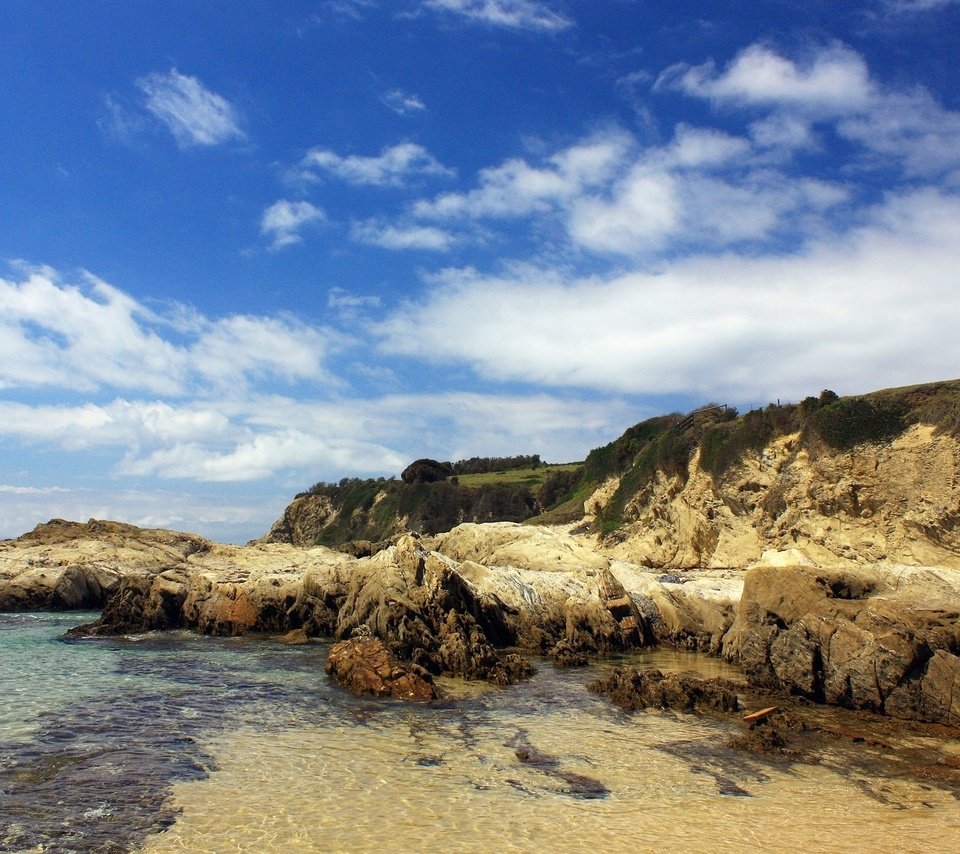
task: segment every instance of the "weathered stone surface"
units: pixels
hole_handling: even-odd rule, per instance
[[[785,690],[821,702],[953,725],[960,723],[960,706],[955,702],[960,644],[960,571],[944,569],[924,571],[915,568],[878,566],[869,568],[758,567],[747,572],[738,616],[727,638],[723,654],[740,662],[752,684],[777,690]]]
[[[860,445],[844,452],[823,447],[812,453],[797,434],[780,437],[755,454],[751,453],[717,479],[699,467],[699,452],[694,454],[686,477],[660,475],[628,504],[624,514],[629,523],[621,529],[607,551],[614,558],[649,567],[745,567],[759,561],[776,561],[779,552],[792,552],[792,561],[831,566],[874,564],[883,561],[920,566],[960,566],[960,528],[956,509],[960,506],[960,440],[925,424],[916,424],[888,443]],[[588,502],[591,514],[613,494],[609,484]]]
[[[149,530],[115,522],[92,520],[86,523],[52,520],[17,539],[0,542],[0,610],[20,610],[98,608],[118,590],[124,577],[148,577],[170,567],[184,565],[190,556],[205,552],[212,545],[199,536],[166,530]]]
[[[648,708],[670,709],[688,712],[709,709],[724,712],[732,712],[740,709],[736,684],[720,679],[702,679],[682,673],[663,673],[658,669],[636,670],[617,668],[610,677],[588,684],[588,690],[609,697],[611,701],[622,708],[632,711]]]
[[[354,693],[413,701],[427,701],[436,699],[439,695],[430,675],[421,669],[414,666],[401,664],[380,639],[371,637],[356,637],[334,644],[330,650],[326,670],[336,682]]]

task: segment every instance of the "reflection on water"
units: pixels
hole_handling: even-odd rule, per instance
[[[444,679],[448,700],[428,707],[356,699],[331,686],[323,670],[327,645],[293,647],[247,639],[216,639],[181,633],[69,644],[54,640],[65,628],[53,618],[27,636],[0,614],[0,677],[13,679],[31,701],[22,707],[0,697],[0,851],[116,852],[551,851],[956,851],[960,837],[960,806],[951,791],[852,763],[839,751],[817,765],[775,763],[727,748],[738,722],[658,712],[625,714],[583,688],[620,662],[738,678],[729,664],[688,653],[662,652],[560,672],[544,663],[533,681],[504,690]],[[30,667],[22,659],[43,648]]]

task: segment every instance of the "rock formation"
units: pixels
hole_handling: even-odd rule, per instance
[[[582,468],[597,486],[576,525],[463,524],[431,536],[406,533],[380,543],[354,543],[343,550],[267,542],[241,547],[213,544],[197,536],[94,521],[84,525],[55,520],[14,541],[0,542],[0,609],[104,607],[100,620],[80,633],[111,634],[183,627],[214,634],[261,632],[346,640],[365,635],[381,640],[389,653],[418,673],[488,679],[501,685],[530,674],[530,665],[516,651],[552,657],[559,665],[583,663],[584,658],[664,643],[711,652],[742,664],[752,685],[823,702],[960,727],[960,448],[952,405],[960,383],[891,391],[893,403],[844,402],[828,395],[803,406],[756,411],[735,422],[727,410],[712,414],[721,420],[700,427],[701,445],[688,442],[696,417],[650,419],[589,457]],[[291,542],[307,541],[318,524],[332,530],[344,520],[327,496],[310,494],[294,501],[275,530]],[[340,487],[369,514],[379,511],[383,481],[343,481]],[[860,411],[877,414],[870,442],[851,418]],[[442,481],[403,487],[459,489],[458,484]]]
[[[41,525],[14,541],[0,541],[0,611],[23,610],[97,608],[116,592],[123,578],[151,578],[159,572],[170,568],[185,567],[190,556],[205,553],[213,545],[199,536],[172,531],[143,529],[122,523],[93,520],[85,524],[56,519]]]
[[[737,617],[724,643],[724,655],[741,663],[751,684],[797,694],[819,702],[960,726],[960,570],[895,566],[874,566],[857,568],[757,567],[747,572]]]
[[[859,445],[844,451],[821,447],[813,454],[796,433],[777,438],[755,453],[749,453],[717,479],[700,467],[700,450],[693,454],[686,475],[659,473],[626,505],[626,522],[610,541],[608,553],[627,562],[656,567],[744,567],[760,560],[765,552],[793,551],[794,561],[818,565],[854,565],[887,561],[912,565],[960,565],[960,440],[919,423],[888,443]]]

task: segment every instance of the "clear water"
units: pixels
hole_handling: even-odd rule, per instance
[[[174,852],[641,851],[789,851],[960,851],[960,804],[951,791],[865,766],[850,768],[841,754],[818,765],[785,765],[733,751],[725,745],[738,723],[659,712],[624,714],[583,688],[615,663],[561,672],[543,665],[533,681],[504,690],[450,680],[444,683],[450,699],[427,708],[357,699],[330,685],[323,671],[327,646],[291,647],[256,639],[215,639],[182,632],[70,643],[60,639],[66,629],[94,615],[0,615],[0,851],[61,852]],[[732,675],[721,662],[681,653],[653,653],[631,662]]]

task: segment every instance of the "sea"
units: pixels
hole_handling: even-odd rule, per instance
[[[658,651],[561,671],[542,660],[532,680],[506,688],[449,679],[440,680],[447,698],[427,706],[358,698],[331,684],[324,670],[329,644],[287,646],[275,639],[208,637],[181,631],[105,639],[66,640],[66,630],[97,618],[95,613],[0,614],[0,852],[149,852],[155,854],[178,852],[598,852],[960,852],[960,801],[951,789],[892,771],[888,763],[850,765],[842,751],[813,764],[768,759],[729,747],[742,722],[666,711],[624,712],[584,687],[620,664],[740,678],[732,665],[694,653]]]

